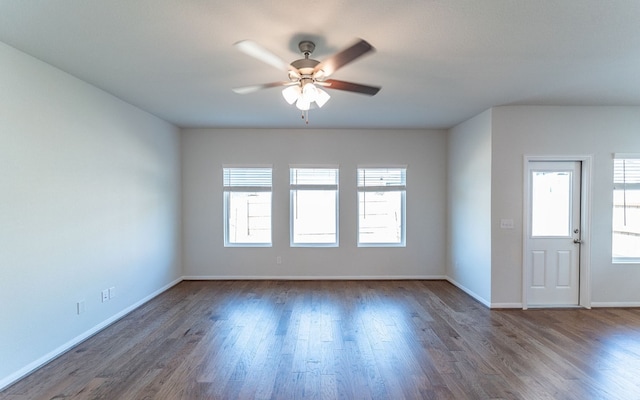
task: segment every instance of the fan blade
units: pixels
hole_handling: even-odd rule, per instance
[[[237,88],[232,89],[235,93],[242,94],[246,94],[255,92],[264,89],[281,86],[286,86],[298,83],[294,82],[273,82],[271,83],[256,85],[248,86]]]
[[[234,45],[241,51],[246,54],[272,66],[280,70],[288,71],[289,70],[297,71],[297,70],[270,51],[255,42],[248,40],[244,40],[235,43]]]
[[[332,79],[328,79],[323,82],[330,84],[328,86],[324,86],[328,89],[333,89],[354,92],[358,93],[372,96],[378,93],[381,87],[371,86],[359,84],[351,82],[336,80]]]
[[[371,51],[375,51],[374,47],[364,40],[361,39],[351,46],[335,54],[326,60],[319,63],[314,69],[314,73],[321,70],[325,71],[323,76],[327,77],[334,73],[338,69]]]

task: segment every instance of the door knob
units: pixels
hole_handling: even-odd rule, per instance
[[[580,239],[574,239],[573,242],[577,244],[581,244],[582,242],[582,240]]]

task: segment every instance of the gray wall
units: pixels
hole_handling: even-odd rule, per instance
[[[640,107],[554,107],[510,106],[494,108],[492,112],[492,252],[491,300],[493,304],[520,305],[522,296],[523,156],[570,155],[592,155],[591,243],[591,300],[593,306],[640,305],[640,291],[637,286],[640,281],[640,264],[626,265],[612,264],[611,256],[613,152],[640,153]],[[514,219],[515,230],[503,230],[498,226],[501,218]]]
[[[491,141],[491,109],[451,129],[448,136],[447,179],[448,204],[447,277],[458,286],[486,305],[490,306],[491,298],[491,165],[492,160]]]
[[[640,153],[640,107],[573,107],[505,106],[493,108],[451,129],[448,138],[448,196],[447,277],[454,283],[482,302],[493,307],[522,307],[523,235],[523,172],[525,156],[589,156],[592,160],[591,193],[590,201],[589,274],[590,287],[586,287],[591,306],[639,306],[640,265],[636,264],[613,264],[611,260],[612,201],[612,179],[613,153]],[[500,224],[501,218],[514,220],[514,229],[501,229]]]
[[[38,366],[154,294],[181,278],[180,251],[179,132],[175,127],[61,71],[0,43],[0,219],[0,388]],[[101,302],[101,289],[116,287],[116,297],[105,303]],[[78,316],[76,305],[83,299],[86,311]]]
[[[406,130],[255,130],[196,129],[182,131],[184,274],[189,277],[242,278],[381,278],[416,278],[443,277],[445,273],[446,177],[446,131]],[[273,248],[223,248],[222,180],[222,165],[243,164],[273,164]],[[288,172],[290,164],[338,164],[340,168],[339,185],[339,226],[340,246],[336,248],[289,248],[289,199]],[[356,187],[356,169],[359,164],[376,165],[407,164],[407,248],[357,248],[356,241],[357,208]],[[282,264],[276,264],[276,256],[282,257]]]

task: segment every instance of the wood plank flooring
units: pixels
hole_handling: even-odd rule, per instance
[[[0,400],[37,399],[574,399],[640,399],[640,309],[548,310],[489,310],[445,281],[186,281],[179,284],[1,393]]]

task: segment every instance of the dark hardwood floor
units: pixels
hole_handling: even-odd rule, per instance
[[[435,281],[184,281],[9,388],[0,393],[0,399],[424,399],[640,399],[640,309],[548,310],[489,310],[447,282]]]

